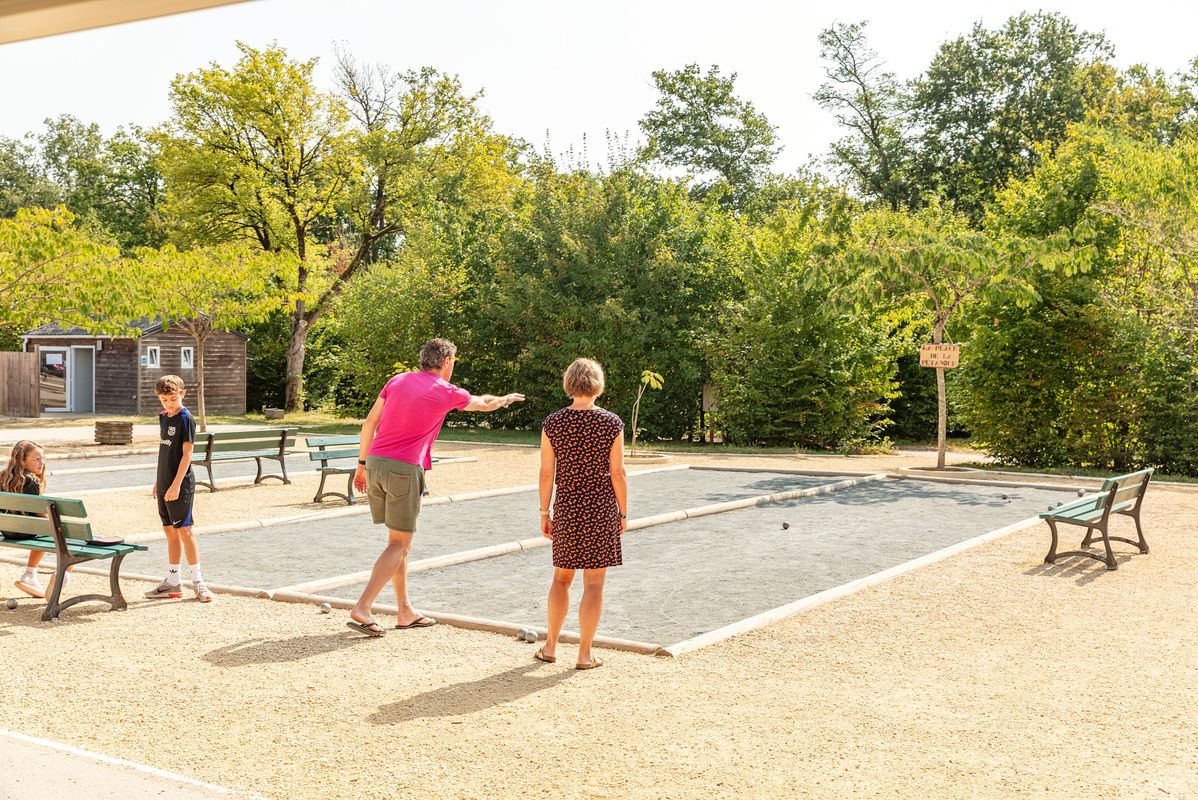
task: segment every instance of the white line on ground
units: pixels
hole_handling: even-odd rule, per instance
[[[0,728],[0,736],[8,737],[18,741],[43,747],[101,763],[128,768],[160,778],[205,789],[219,794],[237,796],[232,790],[172,772],[147,765],[84,750],[73,746],[7,730]],[[267,800],[263,795],[245,795],[239,795],[257,800]]]

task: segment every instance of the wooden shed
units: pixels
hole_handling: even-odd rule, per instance
[[[37,352],[40,381],[40,408],[43,413],[64,412],[126,414],[152,414],[162,409],[153,391],[159,376],[178,374],[187,386],[190,402],[194,403],[198,387],[194,339],[175,326],[165,331],[160,321],[134,323],[141,332],[141,338],[98,336],[77,328],[63,328],[53,322],[29,331],[23,335],[25,352]],[[217,332],[208,340],[205,349],[206,412],[241,414],[246,411],[246,337],[237,333]]]

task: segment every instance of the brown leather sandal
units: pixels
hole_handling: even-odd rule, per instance
[[[546,656],[543,651],[545,649],[541,646],[534,654],[534,658],[545,663],[556,663],[556,657]]]

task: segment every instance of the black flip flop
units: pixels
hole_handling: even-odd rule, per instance
[[[378,626],[377,622],[373,621],[366,623],[362,623],[352,620],[346,623],[348,627],[356,630],[370,637],[380,637],[384,635],[385,631]]]
[[[394,627],[398,630],[404,630],[416,628],[424,628],[433,626],[437,624],[436,620],[422,615],[412,622],[406,625],[400,625],[398,624]]]

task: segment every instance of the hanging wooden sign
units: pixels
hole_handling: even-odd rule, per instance
[[[923,344],[920,348],[920,366],[934,368],[955,368],[959,366],[960,344]]]

